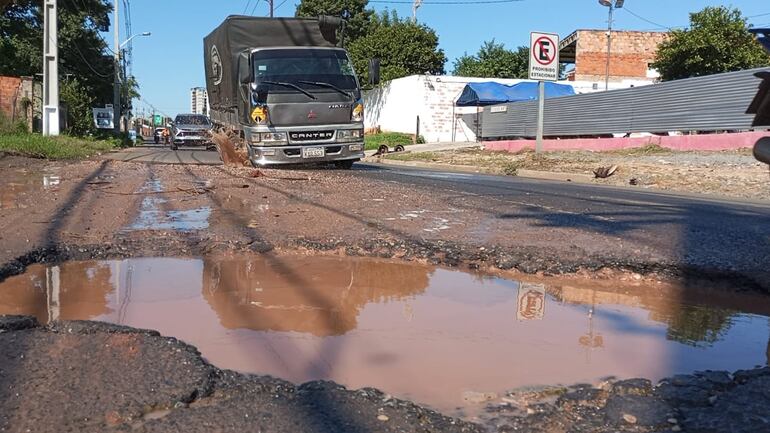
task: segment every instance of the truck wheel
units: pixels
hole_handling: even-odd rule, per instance
[[[353,160],[346,160],[342,161],[335,161],[334,164],[337,169],[347,170],[351,169],[355,161]]]
[[[402,145],[397,145],[394,150],[396,151],[394,152],[401,152],[405,150],[405,147]]]

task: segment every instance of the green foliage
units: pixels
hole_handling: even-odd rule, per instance
[[[397,132],[384,132],[365,136],[365,149],[368,150],[378,149],[381,145],[385,144],[392,148],[398,145],[411,145],[413,140],[411,135]]]
[[[496,43],[494,39],[490,41],[486,41],[475,55],[470,55],[466,54],[458,58],[454,63],[454,68],[453,75],[460,76],[494,78],[526,78],[528,74],[528,69],[529,49],[525,46],[520,47],[514,51],[506,49],[502,43]]]
[[[27,133],[27,126],[25,122],[21,120],[15,122],[8,118],[0,111],[0,134],[4,134]]]
[[[92,110],[94,103],[94,99],[80,83],[77,77],[69,80],[64,80],[61,84],[60,93],[61,103],[67,107],[68,123],[67,128],[64,132],[70,135],[87,135],[93,133],[96,129],[94,125]]]
[[[93,105],[102,105],[112,102],[112,87],[114,67],[106,42],[101,38],[99,32],[108,31],[110,25],[109,14],[112,10],[112,0],[78,0],[74,1],[59,1],[58,6],[59,69],[64,88],[68,85],[65,77],[69,76],[77,79],[77,93],[83,92],[91,97]],[[38,0],[16,0],[0,12],[0,75],[19,76],[32,76],[42,72],[42,36],[43,19],[41,13],[42,2]],[[75,90],[71,87],[69,97],[74,97]],[[126,94],[137,89],[125,89]],[[77,98],[79,104],[82,98]]]
[[[738,9],[732,9],[722,6],[717,7],[707,7],[701,11],[690,15],[690,29],[672,31],[669,39],[659,45],[656,60],[651,66],[659,71],[663,80],[671,80],[733,71],[770,65],[770,57],[754,39],[747,29],[747,22]]]
[[[296,17],[316,18],[321,15],[328,15],[337,17],[341,17],[346,10],[350,15],[345,28],[345,44],[351,43],[365,34],[370,22],[373,11],[366,9],[368,2],[367,0],[301,0],[295,12]]]
[[[373,58],[380,58],[381,80],[386,81],[414,74],[443,74],[446,58],[443,50],[438,48],[438,37],[433,29],[421,24],[414,23],[410,20],[399,18],[395,11],[391,13],[385,11],[380,15],[372,16],[370,26],[366,34],[350,44],[348,48],[352,61],[362,83],[368,82],[368,59]]]
[[[732,325],[732,317],[734,312],[727,310],[723,310],[698,306],[684,306],[664,319],[668,324],[667,339],[679,342],[687,345],[696,346],[710,345],[721,339],[722,335],[726,333]]]
[[[77,138],[68,136],[44,136],[36,134],[28,134],[16,133],[14,134],[0,134],[0,150],[8,151],[22,155],[39,158],[58,159],[74,159],[83,158],[111,150],[118,145],[118,140],[114,139],[102,140]]]

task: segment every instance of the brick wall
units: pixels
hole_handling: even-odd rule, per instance
[[[17,77],[12,77],[0,76],[0,112],[6,119],[17,118],[24,115],[18,111],[20,110],[21,88],[22,79]]]
[[[610,81],[616,81],[627,79],[647,79],[648,65],[654,61],[658,45],[669,37],[666,32],[613,31],[610,64]],[[607,42],[606,31],[600,30],[579,30],[576,51],[575,80],[598,81],[604,80],[606,72],[607,50]]]

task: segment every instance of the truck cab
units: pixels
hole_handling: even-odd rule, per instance
[[[244,64],[248,61],[248,71],[241,70],[239,79],[244,92],[248,97],[248,102],[244,100],[241,121],[250,160],[256,165],[315,162],[335,162],[338,166],[349,167],[354,162],[364,157],[363,127],[363,105],[360,87],[350,60],[344,49],[323,47],[284,47],[280,48],[261,48],[252,50]]]

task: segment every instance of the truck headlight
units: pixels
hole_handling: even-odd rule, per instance
[[[363,139],[363,129],[345,129],[343,130],[338,130],[336,136],[338,142],[342,142],[359,141]]]
[[[361,99],[358,99],[353,105],[351,117],[351,120],[355,122],[362,122],[364,115],[364,107],[363,103]]]
[[[250,144],[254,145],[267,146],[271,146],[284,145],[288,143],[287,136],[286,132],[254,132],[249,135],[249,140]]]

